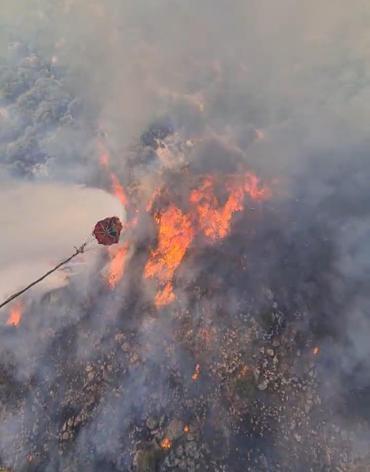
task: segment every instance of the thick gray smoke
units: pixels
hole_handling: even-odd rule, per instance
[[[129,195],[128,218],[139,215],[135,229],[129,228],[123,240],[129,244],[124,275],[114,290],[108,287],[105,274],[112,256],[105,250],[85,254],[90,263],[63,286],[43,294],[33,293],[23,299],[23,320],[17,328],[6,325],[7,312],[1,313],[0,350],[0,464],[13,470],[62,471],[254,471],[369,470],[367,445],[370,434],[369,313],[370,168],[368,35],[370,8],[365,2],[336,0],[327,5],[317,0],[306,1],[140,0],[135,2],[111,0],[2,1],[3,28],[0,37],[0,181],[5,190],[14,185],[23,191],[2,190],[1,218],[7,227],[0,240],[5,256],[0,255],[0,294],[19,287],[22,259],[38,268],[52,247],[58,255],[70,240],[69,221],[86,226],[90,218],[80,219],[81,212],[99,217],[104,210],[125,214],[119,203],[104,199],[101,190],[112,193],[111,171],[124,185]],[[261,205],[251,201],[234,217],[231,234],[216,245],[196,237],[174,277],[176,302],[158,310],[153,303],[156,285],[143,280],[145,262],[156,241],[155,214],[171,202],[187,212],[188,193],[204,174],[241,173],[247,169],[253,171],[271,186],[272,196]],[[31,218],[9,218],[20,210],[20,193],[27,191],[30,196],[26,210],[29,215],[38,214],[42,198],[56,199],[55,212],[64,218],[44,217],[51,238],[65,217],[59,246],[46,242],[45,250],[27,243],[12,262],[10,256],[23,239],[41,239],[39,228],[33,235]],[[153,203],[153,212],[142,210],[158,187],[167,189]],[[67,218],[74,195],[89,202]],[[94,187],[96,191],[75,189],[76,184]],[[100,163],[103,152],[109,156],[108,163]],[[167,449],[162,440],[173,441]]]

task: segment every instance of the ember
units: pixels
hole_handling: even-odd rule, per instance
[[[200,364],[196,364],[194,372],[192,375],[192,379],[193,381],[197,381],[199,379],[200,375]]]
[[[181,263],[196,234],[197,226],[211,240],[223,239],[229,234],[233,214],[243,209],[245,193],[255,200],[261,200],[267,198],[270,194],[269,189],[261,185],[258,178],[253,173],[246,173],[241,182],[235,177],[228,177],[225,187],[228,193],[227,201],[221,207],[215,193],[216,177],[207,176],[203,179],[201,185],[190,193],[189,201],[192,206],[190,213],[186,214],[173,204],[166,209],[157,213],[154,218],[159,227],[157,248],[153,250],[145,267],[144,278],[157,278],[159,287],[155,300],[156,307],[163,306],[175,300],[172,283],[175,272]],[[153,202],[160,193],[157,189],[147,207],[147,211],[152,208]]]
[[[190,192],[189,201],[191,208],[187,214],[174,204],[170,204],[167,208],[157,211],[153,217],[158,227],[158,238],[157,247],[152,250],[144,269],[144,279],[157,279],[157,292],[154,299],[155,305],[159,308],[169,304],[176,299],[173,286],[173,278],[196,234],[198,228],[211,241],[225,238],[229,234],[233,215],[244,209],[244,199],[246,194],[254,200],[262,200],[270,196],[270,190],[261,184],[257,176],[249,172],[241,178],[236,176],[227,176],[223,178],[209,175],[202,178],[200,185]],[[112,190],[123,206],[128,207],[128,197],[117,176],[109,170],[110,157],[108,152],[100,141],[98,147],[100,151],[100,165],[109,171],[112,184]],[[125,249],[121,248],[114,255],[109,271],[108,282],[113,289],[122,277],[124,270]],[[145,206],[146,212],[151,212],[154,204],[161,194],[161,185],[152,192]],[[216,190],[219,186],[223,187],[223,191],[227,193],[227,200],[221,205],[216,195]],[[137,209],[135,223],[128,223],[128,227],[134,227],[137,223],[139,210]]]
[[[166,437],[161,441],[161,445],[160,443],[162,449],[170,449],[172,446],[172,441],[167,437]]]

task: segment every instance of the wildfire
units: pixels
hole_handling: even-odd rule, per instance
[[[166,437],[161,441],[160,445],[162,449],[170,449],[172,445],[172,441],[167,437]]]
[[[313,348],[313,351],[312,351],[315,356],[319,354],[320,352],[320,348],[317,346]]]
[[[198,216],[199,225],[203,232],[209,239],[214,240],[225,238],[229,234],[233,215],[237,212],[243,211],[244,205],[244,199],[245,193],[254,200],[262,200],[268,197],[270,190],[266,187],[262,186],[257,176],[251,173],[246,173],[243,177],[242,181],[233,177],[228,177],[225,182],[225,186],[228,193],[227,201],[221,206],[215,192],[216,181],[214,177],[209,176],[204,179],[200,187],[192,191],[190,197],[190,203],[195,205]]]
[[[17,326],[20,324],[22,317],[23,310],[23,306],[21,302],[17,302],[19,303],[15,303],[11,309],[6,325],[11,326]]]
[[[126,258],[128,251],[128,247],[127,244],[116,247],[109,248],[109,252],[111,259],[107,272],[106,279],[108,284],[111,288],[115,288],[123,277],[126,263]],[[110,155],[103,142],[98,141],[99,159],[100,166],[108,172],[111,182],[112,191],[123,206],[128,207],[128,199],[125,190],[116,174],[110,170]],[[136,225],[136,221],[131,223],[132,225]],[[127,224],[126,229],[131,226]]]
[[[243,210],[243,192],[241,188],[236,188],[232,189],[224,206],[220,206],[217,198],[214,192],[215,181],[212,177],[208,177],[203,180],[202,185],[197,189],[193,190],[190,196],[190,202],[196,206],[196,210],[198,214],[199,224],[204,234],[209,238],[214,240],[226,237],[229,232],[232,217],[235,212]]]
[[[157,248],[153,250],[147,263],[144,270],[144,274],[145,278],[152,278],[156,277],[160,281],[161,289],[157,295],[155,302],[158,306],[168,303],[174,299],[172,280],[175,272],[185,256],[186,252],[194,237],[194,232],[191,219],[178,208],[172,205],[158,216],[159,231]]]
[[[148,200],[147,204],[146,205],[146,211],[149,212],[151,211],[154,203],[156,199],[160,194],[161,193],[161,189],[160,187],[156,189],[155,189],[151,196]]]
[[[183,430],[185,434],[186,433],[189,433],[190,431],[190,427],[187,425],[185,425]]]
[[[253,200],[259,201],[270,197],[270,190],[262,184],[257,176],[250,172],[242,175],[210,176],[204,176],[199,185],[190,192],[189,199],[189,208],[185,212],[175,205],[170,203],[168,207],[160,211],[153,217],[158,227],[157,245],[151,252],[144,269],[144,279],[156,279],[158,284],[154,302],[157,307],[161,307],[174,301],[175,297],[173,283],[174,275],[184,258],[197,232],[201,232],[212,242],[226,237],[230,233],[233,216],[244,209],[244,200],[246,196]],[[100,164],[109,174],[112,186],[112,190],[123,206],[127,207],[129,203],[126,193],[118,177],[110,169],[110,155],[103,143],[99,142]],[[111,288],[116,287],[124,273],[126,256],[128,250],[127,246],[120,246],[118,250],[114,250],[108,272],[108,282]],[[158,186],[146,200],[145,208],[146,212],[151,212],[156,201],[162,192],[162,187]],[[126,228],[133,228],[139,219],[138,215],[136,220],[128,223]]]
[[[110,249],[111,261],[110,261],[106,278],[108,283],[111,288],[115,288],[122,278],[124,274],[126,262],[126,258],[128,251],[128,245],[121,245],[117,248]]]
[[[128,250],[128,245],[124,244],[117,247],[113,247],[108,250],[111,258],[106,275],[106,280],[108,284],[112,289],[116,287],[124,275]],[[100,166],[108,172],[111,182],[112,191],[117,198],[124,207],[128,207],[128,199],[125,190],[116,174],[110,170],[110,155],[103,142],[99,141],[98,144]],[[131,229],[136,225],[138,220],[135,218],[126,224],[126,230]]]
[[[101,166],[106,169],[109,173],[113,192],[123,206],[127,206],[128,200],[126,193],[119,179],[114,172],[110,171],[109,166],[110,168],[110,157],[109,153],[105,147],[102,142],[98,142],[98,148],[100,153],[99,162]]]
[[[199,379],[200,375],[200,364],[196,364],[194,372],[192,375],[192,379],[193,381],[197,381]]]
[[[117,176],[116,176],[112,171],[110,175],[111,179],[113,192],[123,206],[127,206],[128,202],[128,197],[127,199],[126,193],[124,189]]]
[[[164,287],[162,290],[158,291],[155,297],[155,305],[158,307],[166,305],[170,303],[175,300],[175,295],[173,291],[173,286],[171,282],[168,282]]]
[[[154,218],[159,227],[158,234],[158,244],[156,249],[152,251],[150,258],[145,267],[144,278],[157,278],[160,286],[155,299],[155,303],[158,308],[171,302],[175,299],[172,282],[176,270],[182,261],[196,233],[197,227],[212,241],[224,238],[229,234],[233,215],[244,209],[244,198],[247,194],[252,200],[263,200],[270,195],[269,189],[261,184],[257,176],[251,173],[247,173],[241,177],[233,176],[227,176],[222,180],[223,190],[227,192],[225,204],[221,205],[215,191],[218,182],[215,176],[205,176],[200,185],[190,193],[189,202],[191,206],[188,214],[183,213],[180,209],[172,205],[162,212],[157,214]],[[147,212],[151,209],[157,195],[156,191],[147,206]]]
[[[271,195],[271,190],[266,186],[262,185],[259,178],[254,174],[250,173],[246,173],[244,177],[244,191],[248,194],[251,199],[256,200],[263,200],[269,198]]]

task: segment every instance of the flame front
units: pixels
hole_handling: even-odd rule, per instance
[[[203,180],[199,189],[193,190],[190,196],[190,202],[195,205],[198,216],[199,225],[204,234],[210,239],[214,240],[226,237],[230,231],[231,221],[233,214],[243,209],[243,199],[244,195],[242,189],[237,187],[231,190],[224,206],[220,206],[214,190],[215,184],[214,178],[208,177]]]
[[[156,297],[155,302],[158,306],[168,303],[174,299],[172,281],[176,270],[182,261],[194,237],[194,229],[190,217],[182,212],[179,208],[172,205],[158,216],[159,231],[157,248],[152,252],[144,270],[144,274],[145,278],[157,278],[161,288]]]
[[[22,318],[23,310],[23,306],[21,302],[16,303],[12,306],[6,325],[11,326],[18,326],[20,323]]]
[[[270,189],[262,185],[259,179],[255,174],[249,172],[242,175],[209,175],[201,177],[200,184],[191,190],[188,199],[189,206],[185,212],[170,201],[168,207],[160,211],[155,218],[158,228],[158,234],[157,245],[151,252],[144,269],[144,279],[157,279],[157,291],[154,302],[157,307],[162,307],[174,301],[175,297],[173,282],[176,271],[182,262],[193,240],[199,232],[211,242],[226,238],[230,233],[233,216],[244,209],[244,201],[246,196],[255,201],[262,201],[270,196]],[[111,288],[115,288],[124,275],[128,246],[121,246],[117,249],[111,250],[111,260],[108,271],[107,282]],[[110,175],[112,192],[126,208],[129,204],[128,197],[119,179],[110,169],[110,156],[105,146],[99,141],[100,164]],[[145,209],[148,214],[153,211],[154,204],[162,194],[161,184],[146,199]],[[127,223],[126,229],[135,227],[139,218],[137,208],[135,220]],[[170,195],[172,189],[168,189],[165,193]]]
[[[200,185],[191,191],[189,199],[190,207],[189,213],[185,213],[172,204],[156,218],[159,227],[157,248],[152,252],[150,258],[145,267],[144,278],[157,278],[160,286],[155,298],[155,303],[158,308],[171,302],[175,299],[172,282],[176,270],[182,261],[196,234],[198,228],[209,240],[214,241],[225,238],[230,233],[232,220],[234,214],[243,210],[245,195],[254,200],[263,200],[270,195],[268,188],[261,185],[258,177],[251,173],[247,173],[241,177],[237,176],[227,176],[221,180],[223,185],[222,191],[227,194],[225,203],[221,205],[216,195],[217,178],[213,176],[207,176],[203,178]],[[148,209],[152,207],[154,200],[151,200]]]
[[[243,210],[244,206],[244,198],[246,194],[253,200],[263,200],[269,196],[269,189],[261,185],[258,177],[251,173],[246,173],[241,180],[231,175],[225,179],[225,186],[228,193],[227,199],[223,206],[220,205],[215,193],[216,181],[215,177],[208,176],[204,178],[200,187],[192,191],[190,197],[190,203],[196,207],[196,211],[198,215],[198,223],[202,231],[210,240],[224,239],[230,232],[232,218],[235,213]]]

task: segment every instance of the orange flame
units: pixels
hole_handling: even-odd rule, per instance
[[[172,441],[169,438],[165,437],[161,442],[160,444],[162,449],[170,449],[172,445]]]
[[[166,305],[170,303],[176,299],[175,295],[173,291],[173,286],[171,282],[168,282],[164,287],[163,289],[158,291],[155,297],[155,305],[158,307]]]
[[[125,191],[117,176],[113,172],[109,170],[110,164],[110,156],[108,151],[105,147],[103,143],[98,142],[98,148],[100,152],[99,162],[102,167],[109,171],[112,186],[112,190],[115,195],[123,206],[126,206],[128,203],[128,199]]]
[[[185,256],[186,252],[194,237],[194,232],[190,218],[175,206],[172,205],[157,217],[157,221],[159,225],[158,243],[156,249],[152,251],[144,270],[144,274],[145,278],[152,278],[156,277],[159,281],[162,288],[157,295],[155,302],[158,306],[171,302],[174,298],[172,287],[172,280],[175,272]]]
[[[219,202],[215,192],[216,179],[209,176],[203,179],[201,186],[191,192],[190,199],[190,203],[195,205],[200,227],[203,232],[209,239],[214,240],[225,238],[229,234],[233,215],[244,209],[244,199],[245,193],[254,200],[262,200],[270,197],[270,191],[267,187],[262,186],[258,177],[251,173],[246,173],[243,177],[242,181],[230,176],[226,179],[225,185],[229,193],[226,201],[222,207]]]
[[[117,248],[110,248],[110,254],[112,258],[109,265],[108,270],[107,277],[106,279],[109,285],[112,289],[116,287],[121,280],[125,272],[126,258],[128,251],[128,245],[121,245]]]
[[[23,306],[21,302],[16,302],[11,309],[6,325],[11,326],[18,326],[20,323],[22,318],[23,310]]]
[[[317,345],[316,347],[314,347],[313,351],[312,351],[314,355],[318,355],[320,353],[320,349]]]
[[[190,427],[187,425],[185,425],[183,430],[185,434],[186,433],[189,433],[190,431]]]
[[[214,240],[226,237],[230,230],[231,220],[234,213],[243,210],[243,199],[244,195],[241,188],[234,188],[232,189],[224,206],[220,206],[214,191],[215,182],[213,177],[208,177],[204,179],[200,188],[193,190],[190,196],[190,202],[196,206],[196,210],[198,214],[199,224],[204,234],[209,238]]]
[[[193,381],[197,381],[199,379],[200,375],[200,364],[196,364],[194,372],[192,375],[192,379]]]
[[[269,198],[271,195],[271,190],[266,186],[262,185],[259,178],[255,174],[251,173],[246,173],[244,177],[244,191],[249,195],[251,199],[256,200],[263,200]]]
[[[113,247],[109,248],[109,252],[111,259],[106,276],[106,280],[108,284],[112,289],[116,287],[124,275],[126,262],[126,258],[128,251],[128,247],[126,243],[117,247]],[[128,199],[125,190],[116,174],[110,170],[110,155],[104,144],[100,141],[98,141],[98,149],[100,154],[99,161],[100,165],[109,173],[113,193],[124,207],[128,205]],[[134,220],[131,224],[126,226],[126,229],[135,225],[138,221]]]
[[[151,211],[154,203],[156,199],[160,194],[161,192],[161,188],[159,187],[153,192],[151,196],[148,200],[146,206],[146,211],[149,212]]]
[[[117,176],[116,176],[112,171],[110,175],[111,179],[113,192],[123,206],[127,206],[128,202],[128,197],[127,199],[126,193],[124,189]]]
[[[251,173],[247,173],[242,176],[226,176],[222,181],[227,192],[225,203],[221,204],[215,192],[216,184],[222,182],[214,176],[208,176],[204,177],[199,187],[192,190],[189,199],[192,208],[190,214],[185,214],[173,204],[161,213],[157,214],[154,218],[159,227],[158,242],[157,248],[153,250],[144,270],[144,278],[158,278],[160,288],[155,298],[155,303],[158,308],[171,302],[175,299],[172,282],[176,270],[182,261],[195,235],[196,225],[212,241],[224,238],[230,233],[233,214],[244,209],[244,199],[246,195],[255,200],[262,200],[270,197],[270,190],[261,184],[257,176]],[[161,193],[157,190],[148,202],[146,208],[148,212],[152,209],[155,199]]]
[[[188,215],[173,204],[155,216],[155,220],[158,225],[158,240],[156,248],[152,250],[144,270],[144,278],[156,278],[158,282],[158,290],[154,301],[157,308],[166,305],[175,300],[173,285],[173,278],[195,236],[196,227],[200,229],[204,235],[212,241],[225,238],[230,232],[233,215],[243,210],[244,206],[244,199],[246,195],[255,200],[262,200],[270,197],[270,190],[261,184],[259,178],[251,173],[247,173],[242,176],[230,176],[222,177],[222,181],[213,175],[204,177],[199,187],[192,191],[189,198],[191,209]],[[123,276],[126,262],[127,246],[121,246],[111,253],[112,259],[109,266],[107,280],[110,287],[115,288]],[[103,144],[99,141],[100,164],[109,173],[113,192],[123,206],[128,206],[128,199],[125,190],[116,174],[110,170],[110,157],[109,153]],[[146,202],[146,212],[152,211],[155,200],[161,194],[161,189],[157,188]],[[216,184],[223,183],[223,192],[227,192],[225,203],[221,204],[216,193]],[[133,228],[138,220],[134,220],[132,224]],[[127,228],[132,227],[129,223]]]

